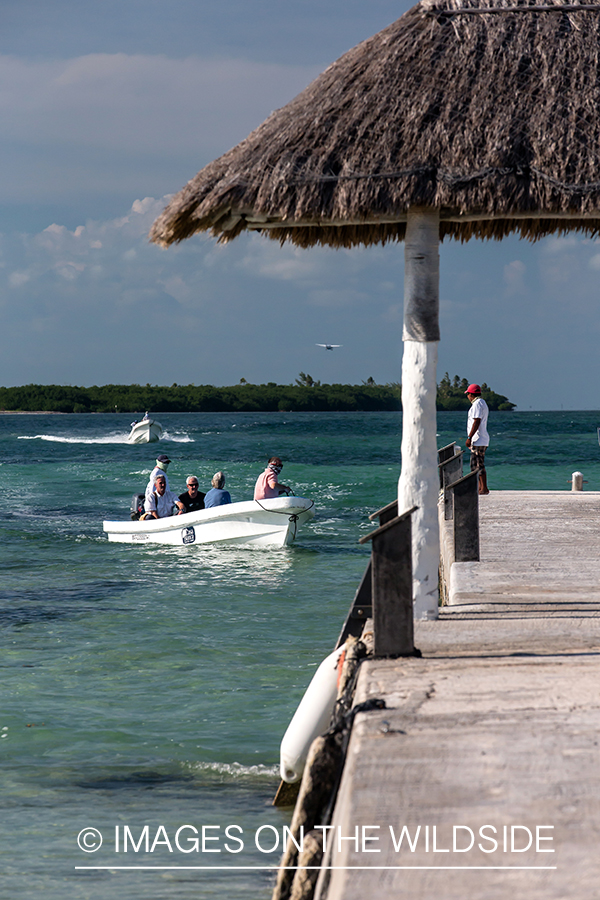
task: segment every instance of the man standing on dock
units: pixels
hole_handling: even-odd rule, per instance
[[[465,392],[471,404],[468,415],[466,445],[471,451],[470,467],[472,471],[479,469],[479,494],[490,494],[487,485],[487,475],[485,467],[485,453],[489,443],[489,435],[487,429],[487,422],[489,411],[487,404],[481,396],[481,387],[477,384],[470,384]]]

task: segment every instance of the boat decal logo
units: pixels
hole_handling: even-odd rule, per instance
[[[182,531],[182,540],[183,544],[190,544],[195,542],[195,530],[193,526],[186,526]]]
[[[132,534],[132,541],[145,541],[149,540],[149,536],[146,534]]]

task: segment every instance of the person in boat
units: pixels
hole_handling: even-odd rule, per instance
[[[167,467],[171,461],[167,455],[162,454],[157,457],[155,466],[150,475],[149,481],[145,490],[145,499],[149,500],[151,495],[154,490],[156,480],[158,475],[162,474],[165,478],[167,492],[170,490],[167,473]]]
[[[268,464],[265,470],[257,479],[254,492],[254,500],[269,499],[278,497],[281,493],[288,493],[291,489],[277,480],[283,467],[283,463],[279,457],[274,456],[269,459]]]
[[[212,489],[207,492],[204,498],[204,505],[206,509],[213,507],[232,503],[230,493],[224,489],[225,481],[225,476],[222,471],[218,471],[211,479]]]
[[[139,520],[144,520],[153,518],[157,519],[171,516],[173,513],[173,507],[177,506],[179,515],[186,512],[185,505],[181,502],[175,493],[167,489],[166,482],[166,476],[161,473],[156,478],[155,485],[150,497],[145,500],[144,507],[145,511]]]
[[[186,478],[187,491],[179,496],[179,500],[184,504],[187,512],[197,511],[205,508],[205,494],[199,490],[199,483],[196,476],[191,475]]]

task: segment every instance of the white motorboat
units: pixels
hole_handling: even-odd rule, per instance
[[[127,438],[127,443],[134,444],[145,443],[158,441],[162,434],[163,429],[159,422],[149,417],[147,412],[141,421],[136,421],[132,423],[131,430]]]
[[[294,541],[299,526],[314,517],[314,501],[297,496],[283,496],[274,499],[244,501],[164,518],[139,521],[104,521],[103,526],[109,541],[132,543],[154,543],[180,546],[221,543],[259,547],[282,547],[290,545]]]

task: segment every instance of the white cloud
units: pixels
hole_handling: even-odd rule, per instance
[[[269,279],[295,283],[302,286],[307,290],[318,290],[326,287],[326,281],[336,281],[340,265],[347,273],[351,273],[363,265],[359,247],[356,253],[349,254],[345,251],[339,251],[324,247],[314,247],[308,251],[287,243],[282,246],[277,242],[258,235],[252,235],[246,252],[238,264],[239,268],[253,275]]]
[[[544,254],[551,255],[571,250],[583,243],[586,239],[576,234],[571,234],[560,236],[550,236],[544,240],[542,247]]]
[[[148,212],[155,216],[156,200],[151,197],[147,197],[142,200],[135,200],[132,205],[131,212],[140,215],[146,215]],[[163,200],[164,204],[171,198],[166,196]]]
[[[239,268],[254,275],[258,275],[262,277],[285,281],[298,279],[302,280],[315,278],[321,268],[319,254],[314,252],[310,253],[289,244],[280,245],[257,235],[253,235],[247,251],[239,263]]]
[[[173,275],[164,279],[160,279],[159,283],[162,285],[167,294],[182,303],[187,303],[193,294],[189,286],[180,275]]]
[[[28,282],[30,278],[30,274],[27,272],[22,272],[17,271],[10,273],[8,280],[11,287],[20,287]]]
[[[524,276],[526,272],[526,265],[520,260],[514,260],[504,266],[503,274],[504,280],[510,292],[522,292],[524,289]]]
[[[86,269],[85,265],[71,261],[56,264],[55,268],[58,274],[67,281],[73,281]]]
[[[103,222],[91,221],[72,230],[54,222],[37,235],[14,236],[3,241],[3,253],[6,262],[12,263],[11,270],[5,277],[8,289],[21,290],[27,285],[29,295],[33,296],[36,291],[47,292],[54,285],[60,292],[59,283],[81,281],[95,284],[107,278],[123,283],[129,279],[146,280],[148,276],[143,263],[149,252],[158,260],[158,249],[148,245],[147,234],[153,220],[163,208],[166,199],[145,198],[134,202],[127,215]]]

